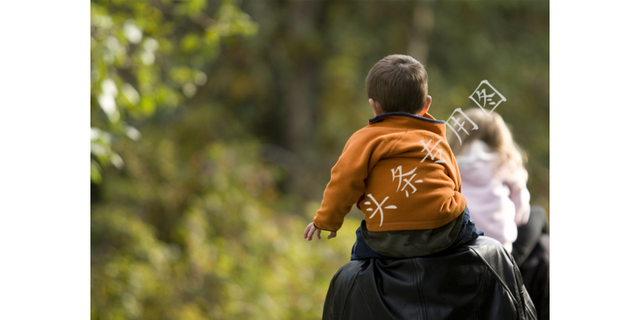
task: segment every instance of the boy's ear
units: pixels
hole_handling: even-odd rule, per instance
[[[429,95],[427,95],[426,99],[425,104],[420,112],[420,114],[423,114],[428,112],[430,105],[432,101],[432,97]]]
[[[374,116],[378,116],[382,114],[383,114],[382,108],[380,104],[380,103],[375,100],[371,99],[368,100],[373,110],[374,114]]]

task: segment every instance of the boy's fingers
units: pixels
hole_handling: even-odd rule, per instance
[[[310,223],[305,229],[304,234],[303,236],[305,240],[312,241],[315,233],[318,239],[321,239],[321,229],[316,228],[314,224]],[[331,231],[327,239],[330,239],[336,237],[337,233],[335,231]]]
[[[304,238],[309,241],[313,240],[312,239],[315,227],[311,222],[306,228],[304,234]]]
[[[307,225],[306,238],[311,238],[312,235],[315,230],[315,228],[313,224],[310,224],[308,227]]]

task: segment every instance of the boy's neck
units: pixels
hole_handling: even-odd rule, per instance
[[[382,105],[377,101],[373,99],[369,98],[369,103],[372,108],[375,117],[379,116],[388,112],[383,111]],[[431,95],[430,97],[428,94],[424,105],[421,110],[420,109],[417,113],[413,113],[405,112],[406,113],[412,114],[416,116],[421,116],[426,113],[428,113],[429,108],[432,101]]]
[[[416,113],[412,113],[403,111],[394,111],[390,112],[384,112],[378,115],[384,115],[398,113],[405,113],[411,115],[417,116],[421,116],[425,113],[420,112]]]

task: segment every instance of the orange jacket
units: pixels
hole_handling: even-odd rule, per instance
[[[449,223],[462,213],[466,205],[466,200],[461,193],[461,180],[457,164],[445,137],[445,121],[435,120],[428,112],[419,117],[408,113],[393,112],[380,115],[370,120],[369,125],[359,130],[348,140],[340,157],[331,172],[331,179],[324,192],[322,203],[313,221],[316,227],[324,230],[337,231],[354,203],[364,213],[368,231],[379,231],[434,229]]]

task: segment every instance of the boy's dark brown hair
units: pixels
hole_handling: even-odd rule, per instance
[[[427,73],[423,65],[419,61],[409,56],[396,54],[387,56],[375,64],[370,71],[365,81],[368,97],[380,103],[383,112],[401,112],[416,113],[420,111],[425,104],[428,92],[428,78]]]

